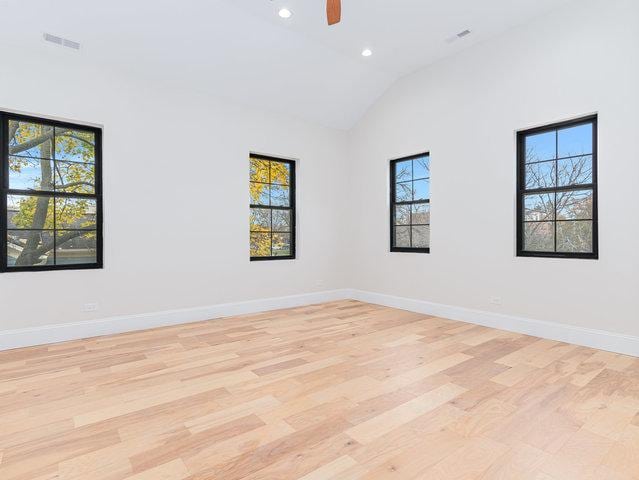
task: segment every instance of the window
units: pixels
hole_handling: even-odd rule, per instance
[[[410,252],[429,253],[430,249],[430,157],[428,153],[417,155],[396,160],[390,161],[391,223],[391,252]]]
[[[518,200],[517,255],[530,256],[576,258],[598,258],[597,229],[597,117],[593,116],[577,120],[524,131],[518,133]]]
[[[0,183],[2,187],[0,233],[2,252],[1,271],[26,271],[64,269],[102,268],[101,169],[101,130],[94,128],[5,113],[0,113],[0,136],[2,145]]]
[[[291,259],[295,259],[295,162],[276,158],[257,155],[250,155],[250,256],[252,261]]]

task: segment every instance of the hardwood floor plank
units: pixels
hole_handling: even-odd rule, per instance
[[[462,393],[466,391],[463,387],[450,383],[437,388],[434,390],[400,405],[358,425],[347,430],[346,433],[360,443],[367,443],[380,437],[394,429],[420,416],[425,414],[439,406],[450,401]]]
[[[631,357],[350,300],[36,347],[0,352],[0,480],[358,480],[362,479],[495,480],[636,480],[639,476],[639,359]]]
[[[322,466],[303,476],[298,480],[329,480],[333,479],[338,480],[343,478],[343,473],[353,467],[357,466],[357,462],[347,455],[345,455],[333,461]]]
[[[172,461],[137,474],[127,477],[127,480],[185,480],[190,474],[181,459],[177,459]]]

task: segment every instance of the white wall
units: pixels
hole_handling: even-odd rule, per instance
[[[74,52],[47,46],[42,52],[0,47],[0,109],[10,109],[104,125],[104,270],[0,274],[0,331],[28,327],[288,295],[331,289],[342,286],[340,234],[345,216],[340,214],[342,206],[335,194],[345,180],[334,173],[342,168],[346,133],[313,126],[298,120],[251,110],[189,92],[188,84],[181,90],[88,67]],[[251,151],[298,158],[298,260],[249,263],[248,236],[248,156]],[[81,307],[88,302],[99,303],[99,311],[85,314]]]
[[[336,132],[293,119],[244,108],[191,92],[188,84],[178,89],[93,68],[62,50],[38,52],[0,46],[0,107],[104,125],[105,263],[104,270],[0,274],[0,330],[312,292],[347,287],[639,336],[639,216],[637,212],[639,105],[639,3],[634,0],[586,0],[454,56],[397,82],[352,132]],[[600,257],[599,261],[521,258],[515,257],[515,130],[591,113],[599,113],[599,179]],[[298,261],[249,263],[248,256],[248,151],[298,158]],[[431,255],[389,253],[388,159],[429,150],[432,158],[432,251]],[[87,314],[80,309],[87,301],[100,303],[100,311]],[[491,296],[503,297],[503,307],[488,304]]]
[[[351,216],[353,223],[349,256],[353,261],[350,285],[358,289],[452,305],[639,336],[639,216],[637,212],[639,176],[639,27],[639,3],[635,0],[585,0],[431,66],[399,81],[374,107],[351,134]],[[515,249],[516,130],[592,113],[599,113],[599,208],[600,260],[516,258]],[[388,159],[430,150],[432,174],[432,254],[389,253]],[[491,296],[503,297],[502,307],[488,303]]]

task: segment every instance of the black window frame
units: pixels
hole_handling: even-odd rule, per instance
[[[297,213],[296,208],[296,161],[273,156],[251,153],[249,156],[249,162],[252,159],[283,163],[289,165],[289,206],[278,206],[264,205],[249,203],[249,212],[254,208],[258,209],[281,210],[290,210],[290,232],[278,232],[281,233],[289,233],[291,237],[290,255],[272,255],[272,239],[273,233],[279,233],[271,231],[271,256],[254,256],[250,255],[250,262],[286,260],[292,260],[296,259],[296,217]],[[252,232],[249,227],[249,242],[251,233],[261,233],[259,232]],[[249,184],[254,183],[249,177]]]
[[[590,259],[595,260],[599,258],[598,224],[598,172],[598,115],[594,114],[574,119],[550,124],[517,132],[517,197],[516,208],[517,212],[516,256],[523,257],[582,259]],[[554,240],[556,250],[551,252],[524,250],[524,225],[525,221],[524,202],[525,195],[538,193],[540,194],[562,192],[572,190],[593,190],[592,207],[592,252],[557,252],[557,223],[565,220],[553,220],[555,231]],[[527,136],[555,131],[587,124],[592,124],[592,183],[564,186],[558,186],[556,181],[554,187],[527,189],[525,176],[526,172],[526,150],[525,141]],[[558,157],[557,151],[555,161],[574,157]]]
[[[102,129],[97,127],[40,117],[0,111],[0,185],[0,257],[0,273],[48,271],[61,270],[79,270],[100,269],[104,268],[103,255],[103,200],[102,177]],[[8,223],[8,195],[34,195],[54,198],[88,198],[96,201],[96,262],[92,263],[56,265],[8,266]],[[8,129],[10,120],[33,123],[61,128],[66,128],[90,132],[95,135],[94,184],[94,194],[69,192],[9,189],[9,154]],[[55,245],[53,249],[55,259]]]
[[[395,206],[402,205],[424,204],[428,205],[430,210],[430,177],[428,177],[429,185],[429,195],[427,200],[415,200],[400,202],[396,202],[396,170],[395,165],[400,162],[417,159],[417,158],[428,157],[430,167],[430,152],[425,152],[404,157],[390,160],[390,252],[407,253],[419,253],[430,254],[430,222],[427,224],[429,228],[429,247],[425,248],[421,247],[395,247]],[[413,227],[412,223],[407,226]],[[412,236],[412,227],[411,234]]]

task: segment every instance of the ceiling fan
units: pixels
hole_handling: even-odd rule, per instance
[[[327,0],[327,4],[326,7],[328,24],[333,25],[339,23],[341,19],[341,0]]]

